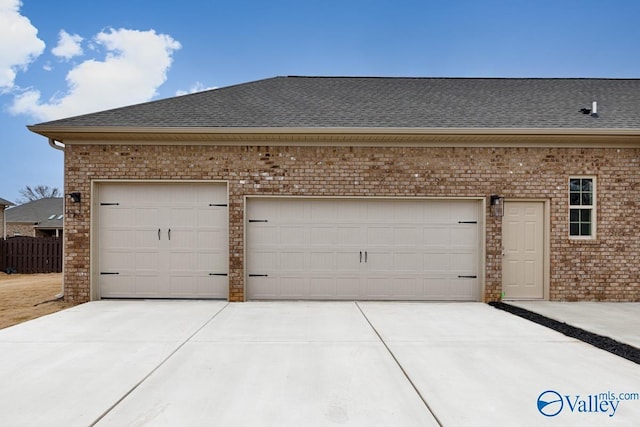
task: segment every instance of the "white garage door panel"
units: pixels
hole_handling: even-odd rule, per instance
[[[249,299],[373,299],[396,300],[476,300],[480,299],[478,218],[479,202],[466,200],[408,200],[380,199],[374,200],[338,199],[250,199],[247,204],[247,294]]]
[[[109,183],[100,185],[98,189],[98,276],[100,296],[104,298],[226,298],[228,293],[227,267],[228,263],[226,185],[219,184]]]

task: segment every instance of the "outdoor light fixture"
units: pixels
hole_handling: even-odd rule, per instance
[[[504,208],[503,204],[505,198],[498,195],[491,195],[490,198],[491,216],[496,217],[503,217],[504,213]]]
[[[72,192],[74,193],[70,193],[69,195],[73,203],[80,203],[81,201],[81,193],[79,192]]]

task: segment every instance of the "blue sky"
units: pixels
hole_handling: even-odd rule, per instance
[[[63,153],[49,147],[46,139],[27,130],[25,125],[202,90],[281,75],[461,77],[577,77],[640,78],[640,0],[306,0],[302,1],[194,0],[163,2],[155,0],[62,0],[0,0],[0,197],[14,202],[25,185],[46,185],[63,189]]]

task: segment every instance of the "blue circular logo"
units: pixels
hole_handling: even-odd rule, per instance
[[[553,417],[557,415],[562,411],[563,407],[563,403],[562,396],[557,392],[553,390],[548,390],[543,392],[538,396],[537,403],[537,407],[539,412],[543,415],[547,417]]]

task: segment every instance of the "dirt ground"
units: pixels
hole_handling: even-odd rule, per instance
[[[71,307],[77,304],[55,300],[55,296],[61,292],[62,278],[62,273],[40,274],[16,274],[8,275],[0,272],[0,329],[5,328],[29,320],[49,314]]]

